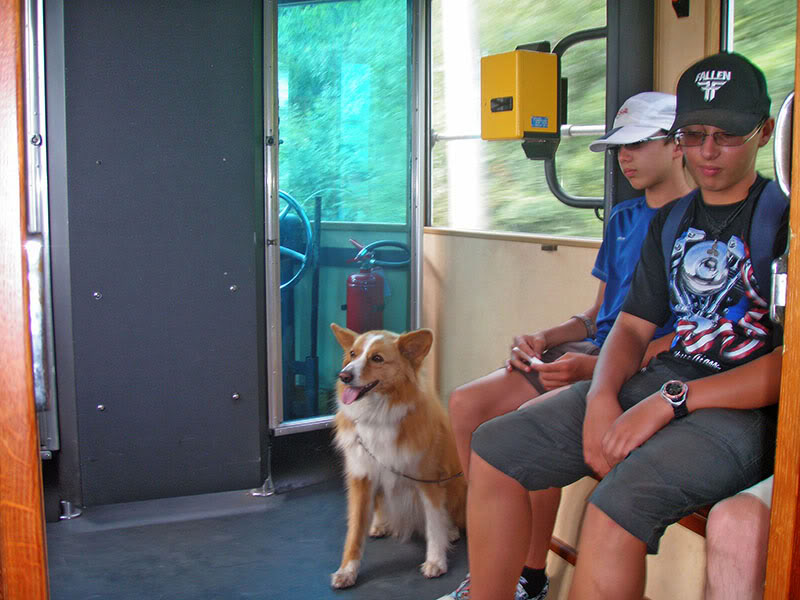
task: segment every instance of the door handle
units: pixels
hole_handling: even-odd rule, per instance
[[[788,274],[788,251],[774,260],[771,265],[771,290],[770,311],[769,315],[773,323],[783,326],[784,322],[787,292]]]
[[[792,140],[793,122],[793,106],[794,92],[790,92],[786,97],[780,109],[776,120],[774,144],[773,148],[774,164],[776,180],[784,194],[790,197]]]

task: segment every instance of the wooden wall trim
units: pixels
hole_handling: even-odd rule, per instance
[[[36,600],[48,597],[42,490],[37,426],[34,409],[30,345],[27,312],[27,290],[23,254],[25,211],[23,202],[25,196],[22,70],[23,25],[21,0],[0,0],[0,308],[0,441],[0,596],[4,600]]]
[[[670,1],[656,0],[654,52],[654,90],[675,94],[678,79],[687,67],[703,57],[718,52],[720,45],[720,0],[708,0],[690,3],[690,13],[688,17],[678,18]]]
[[[766,600],[800,598],[800,505],[797,500],[800,489],[800,402],[797,397],[800,392],[800,284],[800,240],[797,235],[800,228],[800,131],[800,102],[794,101],[794,133],[792,159],[794,167],[792,173],[792,194],[790,214],[790,236],[789,281],[784,341],[784,349],[773,499],[765,596]],[[795,66],[795,94],[800,81],[796,66],[800,63],[800,44],[796,43]],[[800,37],[800,22],[796,37]],[[800,0],[796,3],[800,10]]]
[[[471,230],[437,227],[424,227],[424,235],[432,235],[479,239],[506,242],[516,242],[548,246],[585,247],[599,249],[602,241],[600,238],[558,236],[542,234],[483,230]]]
[[[705,36],[704,43],[705,47],[704,56],[713,55],[721,51],[720,37],[721,17],[721,0],[707,0],[705,3]]]

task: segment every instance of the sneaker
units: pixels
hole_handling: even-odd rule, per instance
[[[514,600],[545,600],[549,589],[549,578],[546,579],[545,584],[541,591],[534,597],[530,597],[523,586],[527,581],[521,576],[517,584]],[[465,578],[455,591],[439,598],[438,600],[469,600],[470,596],[469,587],[470,589],[470,576],[468,572]]]
[[[438,600],[469,600],[470,596],[469,588],[470,586],[470,576],[468,572],[466,577],[454,591],[437,599]]]
[[[545,600],[549,590],[549,578],[545,577],[545,584],[539,593],[533,597],[529,596],[523,585],[527,580],[521,576],[516,588],[514,600]]]

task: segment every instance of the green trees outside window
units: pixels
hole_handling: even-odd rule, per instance
[[[331,2],[288,4],[279,8],[278,25],[278,66],[280,133],[280,187],[298,200],[309,214],[313,214],[313,196],[322,195],[322,218],[326,221],[382,222],[403,224],[407,222],[410,141],[409,126],[409,15],[406,0],[360,0],[356,2]]]

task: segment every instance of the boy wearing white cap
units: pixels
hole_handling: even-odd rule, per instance
[[[617,151],[620,168],[633,187],[644,191],[644,196],[619,203],[611,212],[603,241],[591,274],[601,280],[595,302],[589,309],[559,325],[530,334],[515,337],[506,366],[456,389],[450,396],[449,412],[463,469],[468,472],[472,432],[483,422],[518,408],[525,402],[544,393],[578,381],[591,379],[600,349],[614,322],[627,292],[650,220],[659,208],[689,191],[682,169],[682,153],[666,135],[674,120],[676,100],[674,95],[645,91],[629,98],[617,112],[612,130],[589,146],[592,151],[599,152],[609,148]],[[549,540],[560,498],[560,490],[555,489],[532,496],[535,518],[540,519],[542,535],[532,541],[525,568],[518,582],[515,600],[534,600],[544,598],[549,587],[544,568]],[[674,328],[670,321],[656,333],[647,357],[666,349]],[[470,581],[468,576],[459,588],[444,598],[463,600],[469,598]]]
[[[468,545],[472,580],[472,600],[511,598],[532,537],[526,526],[533,523],[529,497],[593,474],[603,477],[589,499],[581,531],[579,555],[569,595],[570,600],[639,599],[644,595],[647,553],[656,553],[666,526],[769,475],[772,466],[782,354],[782,331],[768,319],[769,262],[785,250],[788,233],[788,202],[776,185],[755,173],[756,154],[769,140],[773,127],[763,73],[742,56],[720,53],[696,63],[683,74],[678,85],[676,120],[671,128],[699,189],[660,209],[651,222],[627,296],[597,362],[592,381],[582,381],[553,396],[486,422],[473,433],[467,508]],[[641,360],[657,326],[676,318],[676,336],[668,351],[660,353],[641,369]]]

